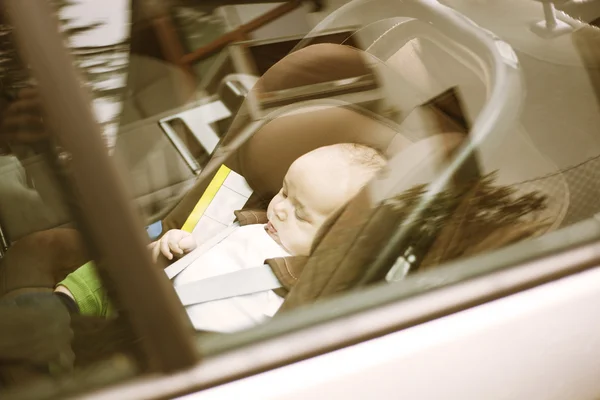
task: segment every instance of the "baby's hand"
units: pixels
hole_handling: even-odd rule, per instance
[[[172,260],[174,255],[181,256],[194,250],[197,246],[195,240],[191,234],[183,230],[173,229],[165,233],[162,238],[150,244],[149,247],[152,253],[152,259],[156,262],[161,252],[168,260]]]

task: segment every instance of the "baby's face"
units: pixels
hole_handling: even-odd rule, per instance
[[[334,149],[325,147],[306,154],[295,161],[290,167],[284,179],[283,186],[279,193],[275,196],[268,206],[267,215],[269,221],[265,229],[269,235],[292,255],[309,255],[313,241],[318,231],[327,219],[355,195],[361,186],[352,181],[349,171],[340,160],[342,156]]]

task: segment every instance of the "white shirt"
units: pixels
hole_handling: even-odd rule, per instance
[[[236,228],[232,233],[219,243],[203,254],[172,280],[175,287],[203,279],[248,268],[261,266],[268,258],[286,257],[290,255],[269,236],[261,224],[255,224]],[[218,300],[186,307],[186,311],[196,329],[201,330],[223,332],[232,332],[248,328],[264,321],[273,316],[283,302],[282,298],[270,290],[253,294]]]

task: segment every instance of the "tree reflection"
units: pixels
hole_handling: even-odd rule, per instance
[[[129,33],[121,40],[98,45],[77,45],[86,40],[78,40],[92,35],[96,37],[103,34],[103,30],[112,29],[110,21],[83,23],[76,17],[65,12],[71,7],[78,6],[84,6],[98,0],[53,0],[63,34],[77,65],[83,74],[85,83],[90,88],[94,98],[94,107],[98,121],[104,126],[104,132],[108,147],[112,147],[116,133],[118,120],[122,105],[126,83],[126,73],[129,56]],[[33,84],[29,71],[24,64],[15,47],[12,28],[7,17],[0,22],[0,81],[2,94],[6,101],[15,98],[17,91]],[[128,2],[123,2],[124,7],[117,12],[127,13]]]

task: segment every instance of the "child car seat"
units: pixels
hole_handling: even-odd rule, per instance
[[[372,261],[388,238],[377,235],[377,227],[369,224],[369,217],[380,202],[409,188],[414,184],[431,182],[435,178],[444,175],[452,165],[448,155],[462,146],[464,135],[439,135],[427,138],[409,146],[407,131],[423,129],[432,133],[455,132],[461,129],[446,130],[451,124],[447,117],[445,128],[435,127],[436,111],[423,107],[401,111],[405,118],[399,126],[367,114],[351,107],[327,106],[303,103],[279,112],[272,120],[256,122],[254,135],[234,153],[222,152],[215,157],[217,164],[223,162],[244,176],[256,194],[254,206],[262,202],[262,207],[279,190],[284,173],[295,158],[319,146],[342,142],[357,142],[373,146],[385,152],[390,159],[390,178],[373,182],[348,208],[325,236],[305,265],[301,276],[285,280],[295,283],[282,309],[288,309],[340,291],[365,284],[365,265]],[[471,65],[480,66],[479,76],[484,77],[479,99],[485,99],[477,109],[472,102],[468,111],[476,117],[470,143],[477,141],[477,154],[484,173],[498,171],[497,183],[517,187],[525,193],[535,189],[548,197],[546,213],[550,223],[545,226],[546,231],[560,226],[566,206],[566,187],[560,174],[554,174],[557,184],[552,192],[528,180],[533,177],[555,172],[556,168],[532,146],[519,129],[511,129],[517,119],[519,103],[518,61],[507,44],[497,40],[446,8],[430,1],[410,2],[419,10],[416,14],[423,16],[432,11],[437,18],[437,27],[443,30],[450,14],[448,26],[458,29],[459,34],[449,35],[452,39],[467,38],[464,42],[473,46],[475,54],[470,53]],[[167,228],[179,227],[204,188],[201,181],[167,218]],[[379,237],[379,244],[366,250],[357,245],[357,240],[365,237]],[[310,57],[314,45],[297,51],[295,60],[319,61]],[[224,148],[244,129],[234,123],[225,143]],[[429,85],[429,95],[437,94],[449,86]],[[454,73],[445,84],[453,77],[456,85],[470,81]],[[465,67],[446,55],[444,60],[454,61],[454,67],[464,74]],[[518,154],[515,158],[526,162],[505,162],[507,154]],[[388,40],[388,46],[403,45],[408,41]],[[395,60],[390,57],[378,67],[385,69]],[[278,69],[289,75],[291,70],[279,65]],[[356,50],[337,47],[340,53]],[[413,77],[405,77],[404,81],[420,82]],[[384,35],[394,30],[385,28]]]

